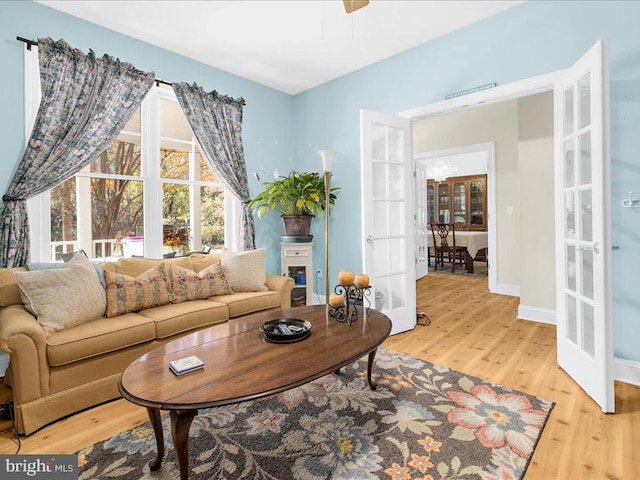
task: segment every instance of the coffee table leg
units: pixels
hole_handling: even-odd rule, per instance
[[[188,440],[189,429],[193,419],[197,414],[197,410],[188,410],[182,411],[170,410],[172,434],[180,471],[180,476],[181,480],[187,480],[189,472],[189,463]]]
[[[372,370],[373,364],[377,351],[377,349],[376,349],[369,353],[368,362],[367,374],[369,386],[370,386],[371,390],[376,390],[378,385],[376,382],[372,381]]]
[[[161,420],[160,409],[148,407],[147,410],[156,439],[157,449],[157,457],[149,463],[150,469],[154,471],[158,470],[161,466],[164,454],[164,441]]]

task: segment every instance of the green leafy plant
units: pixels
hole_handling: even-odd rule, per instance
[[[325,207],[325,189],[323,176],[316,172],[302,172],[292,171],[288,176],[280,176],[276,181],[264,183],[265,190],[256,196],[248,205],[252,208],[256,208],[261,219],[268,211],[275,210],[284,215],[311,215],[320,216]],[[339,187],[332,187],[330,191],[330,204],[334,204]]]

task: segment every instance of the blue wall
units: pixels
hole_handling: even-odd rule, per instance
[[[3,147],[0,162],[0,195],[6,191],[24,151],[24,76],[23,43],[16,40],[16,36],[35,40],[39,37],[63,38],[72,46],[87,52],[91,48],[99,55],[108,54],[131,63],[138,69],[155,72],[156,77],[168,81],[198,82],[207,92],[214,89],[224,94],[245,99],[243,134],[251,194],[256,195],[263,187],[250,173],[262,167],[269,173],[277,167],[282,171],[289,171],[291,162],[292,97],[288,95],[234,75],[90,23],[33,2],[15,1],[0,1],[0,57],[3,66],[0,78],[0,143]],[[257,221],[256,246],[269,246],[267,271],[279,273],[279,217],[266,222]],[[276,229],[278,242],[273,240]]]
[[[640,199],[640,38],[637,21],[640,16],[640,2],[544,2],[532,1],[298,95],[294,99],[294,161],[310,169],[319,169],[319,158],[315,150],[324,148],[337,150],[333,184],[344,187],[332,212],[332,238],[331,275],[343,268],[361,271],[361,253],[359,109],[368,109],[393,113],[443,100],[446,94],[493,82],[504,84],[569,67],[599,39],[610,41],[611,103],[611,134],[613,243],[621,248],[613,253],[614,329],[615,353],[617,357],[640,361],[640,296],[636,276],[640,270],[640,212],[622,208],[620,202],[632,189]],[[316,222],[315,265],[324,265],[323,224]]]

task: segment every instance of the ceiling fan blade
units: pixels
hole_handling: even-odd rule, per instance
[[[369,4],[369,0],[343,0],[344,5],[345,9],[348,14],[353,12],[368,5]]]

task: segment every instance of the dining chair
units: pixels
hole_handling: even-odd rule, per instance
[[[461,266],[466,262],[467,252],[467,246],[456,246],[455,231],[456,231],[455,224],[438,222],[439,223],[431,223],[431,230],[433,237],[433,245],[435,256],[434,268],[437,272],[438,262],[440,260],[440,266],[444,269],[444,254],[446,253],[451,264],[451,268],[452,274],[455,270],[455,263],[458,258]]]

